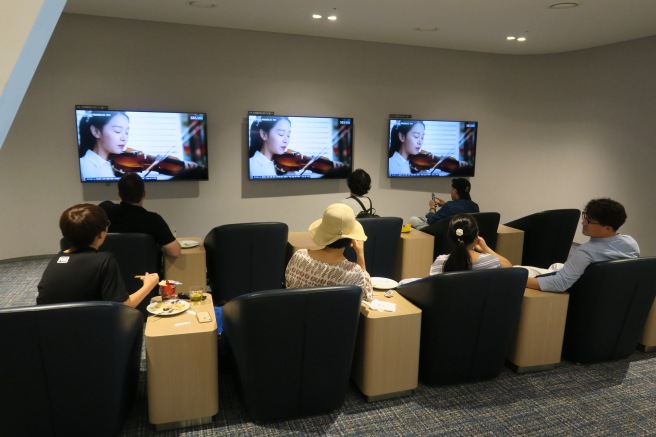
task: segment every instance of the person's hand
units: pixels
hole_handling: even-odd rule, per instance
[[[156,273],[150,273],[146,272],[142,279],[144,285],[148,287],[149,289],[153,289],[159,282],[159,275]]]
[[[184,165],[185,169],[191,169],[199,167],[199,166],[197,163],[188,161],[184,161]]]
[[[483,237],[479,236],[478,238],[477,236],[476,243],[474,249],[478,252],[482,253],[486,253],[490,250],[486,243]]]
[[[333,168],[340,168],[346,166],[341,162],[337,161],[333,161]]]
[[[435,201],[431,200],[429,200],[429,208],[431,209],[435,209],[436,211],[437,207],[437,203]]]
[[[441,207],[446,203],[445,200],[442,199],[438,197],[436,197],[435,199],[438,207]]]

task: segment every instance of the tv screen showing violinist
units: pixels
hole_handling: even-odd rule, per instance
[[[414,120],[408,119],[390,119],[389,134],[388,163],[388,177],[423,177],[456,176],[474,176],[476,158],[477,122],[473,121]]]
[[[118,181],[124,173],[137,173],[146,181],[156,181],[180,179],[189,180],[207,180],[207,127],[206,113],[196,113],[96,110],[76,110],[76,115],[80,176],[81,182],[99,182]]]
[[[347,178],[352,170],[352,154],[353,118],[263,115],[248,115],[248,138],[249,180],[276,179],[307,179],[330,178]]]

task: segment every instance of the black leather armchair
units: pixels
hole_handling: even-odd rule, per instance
[[[543,211],[506,223],[507,226],[524,231],[524,238],[522,258],[522,265],[547,268],[554,263],[564,263],[567,259],[571,248],[578,224],[581,210],[575,209],[558,209]]]
[[[142,280],[134,276],[142,275],[146,272],[157,273],[162,277],[162,250],[151,235],[143,233],[108,233],[104,242],[98,251],[106,251],[112,253],[117,261],[126,290],[131,294],[143,286]],[[141,302],[137,307],[143,314],[147,314],[146,306],[150,303],[150,298],[157,295],[159,290],[156,286]],[[65,239],[61,239],[60,244],[62,251],[71,246]]]
[[[139,375],[143,330],[143,318],[139,311],[115,302],[85,302],[0,309],[0,330],[6,334],[3,339],[3,352],[0,356],[0,372],[3,376],[0,404],[2,435],[59,436],[81,436],[85,435],[114,436],[119,434],[135,397]]]
[[[444,385],[488,379],[498,376],[503,368],[518,322],[528,272],[523,268],[507,268],[456,272],[431,276],[399,286],[396,291],[422,310],[419,375],[420,380],[429,385]]]
[[[365,234],[368,238],[364,245],[365,261],[368,273],[373,277],[379,277],[392,278],[396,264],[396,258],[399,241],[403,224],[403,219],[398,217],[380,217],[376,218],[358,218],[357,220],[362,224]],[[356,257],[353,249],[349,247],[345,252],[345,257],[351,261],[355,261]]]
[[[653,272],[656,271],[656,257],[608,261],[591,264],[573,286],[568,290],[570,294],[563,346],[563,357],[571,361],[582,363],[590,363],[625,358],[635,350],[656,294],[656,285]]]
[[[433,259],[442,254],[448,254],[454,249],[454,244],[448,236],[448,229],[450,221],[452,217],[448,217],[432,224],[420,230],[435,236],[434,245],[434,250]],[[490,248],[494,250],[496,247],[497,236],[500,219],[500,214],[495,212],[470,213],[475,219],[479,228],[479,235],[483,237]]]
[[[240,378],[244,400],[249,416],[256,421],[288,418],[325,412],[337,409],[343,404],[348,386],[359,318],[361,289],[356,286],[334,286],[298,289],[271,290],[242,295],[226,303],[223,308],[224,332],[229,340]]]
[[[286,262],[288,227],[285,223],[269,222],[253,223],[229,224],[216,227],[209,232],[204,240],[207,262],[208,277],[215,305],[219,306],[233,298],[243,294],[264,290],[281,288],[284,281]]]

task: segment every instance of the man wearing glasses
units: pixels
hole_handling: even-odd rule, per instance
[[[575,250],[564,264],[554,264],[548,269],[541,269],[534,267],[526,267],[529,271],[529,276],[526,287],[544,291],[555,291],[560,292],[568,290],[578,279],[583,273],[588,265],[595,262],[639,257],[640,251],[637,243],[631,236],[620,234],[616,231],[624,224],[627,217],[624,207],[620,203],[608,198],[601,198],[590,200],[585,207],[582,216],[582,233],[591,239],[587,242],[581,245]]]

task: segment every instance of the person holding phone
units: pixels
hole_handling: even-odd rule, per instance
[[[466,178],[454,178],[452,182],[450,195],[452,200],[446,201],[436,196],[432,192],[432,197],[429,201],[429,211],[424,217],[414,216],[409,219],[412,226],[416,229],[421,229],[439,220],[459,214],[480,212],[479,206],[470,199],[471,184]]]

